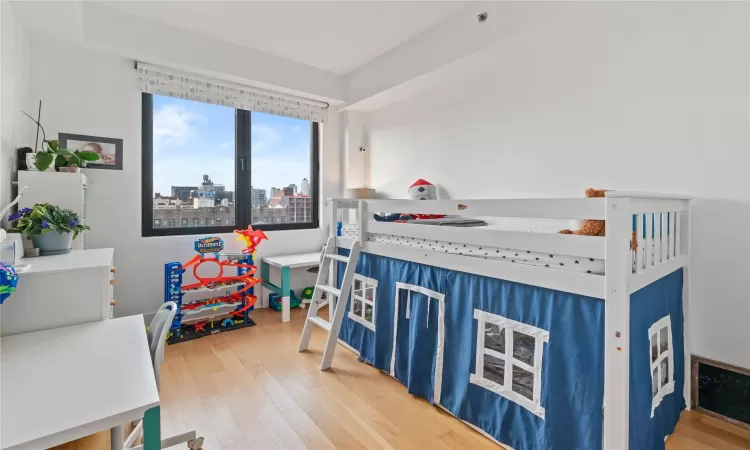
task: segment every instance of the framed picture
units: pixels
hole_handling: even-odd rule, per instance
[[[63,133],[58,133],[58,139],[61,147],[72,150],[91,151],[98,153],[100,158],[97,162],[87,164],[87,168],[105,169],[114,170],[122,170],[122,161],[123,139]]]

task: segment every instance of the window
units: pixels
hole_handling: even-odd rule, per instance
[[[474,318],[477,322],[476,361],[475,370],[470,376],[470,382],[496,393],[518,404],[543,419],[545,415],[544,409],[541,405],[541,379],[544,343],[549,343],[549,331],[480,310],[474,310]]]
[[[354,283],[352,294],[352,302],[348,317],[357,322],[374,331],[375,304],[376,290],[378,284],[377,280],[355,274],[353,283]]]
[[[142,93],[142,218],[142,236],[154,236],[229,232],[250,225],[265,230],[280,230],[314,228],[319,227],[318,188],[319,123],[153,94]]]
[[[649,328],[648,332],[650,343],[650,363],[652,382],[652,400],[651,417],[654,417],[654,413],[656,408],[661,402],[665,396],[674,392],[674,364],[672,346],[671,320],[669,314],[655,323]]]

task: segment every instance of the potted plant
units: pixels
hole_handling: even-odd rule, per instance
[[[70,252],[72,241],[79,233],[90,229],[89,226],[81,224],[78,215],[73,211],[45,203],[46,204],[36,204],[31,208],[24,208],[9,217],[9,221],[14,224],[11,231],[20,232],[25,236],[30,237],[35,247],[39,248],[41,256],[63,254]]]
[[[99,159],[99,155],[92,151],[87,151],[71,150],[60,147],[58,140],[45,140],[43,143],[43,151],[34,154],[34,160],[33,165],[40,171],[46,171],[50,167],[76,167],[85,168],[88,163]],[[76,172],[78,170],[65,170]]]
[[[54,171],[62,167],[68,168],[63,172],[73,172],[77,173],[79,168],[85,168],[88,163],[99,159],[99,155],[95,152],[91,151],[87,151],[71,150],[60,147],[58,140],[47,140],[45,132],[38,119],[35,119],[26,112],[21,111],[37,125],[37,135],[33,152],[23,150],[28,170],[49,171]],[[43,134],[42,151],[36,152],[36,144],[38,141],[39,130]],[[41,114],[41,102],[40,100],[38,118]]]

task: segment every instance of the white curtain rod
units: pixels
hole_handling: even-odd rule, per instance
[[[207,82],[231,88],[255,92],[267,95],[271,95],[287,99],[293,101],[298,101],[320,107],[327,108],[331,105],[326,102],[274,91],[230,81],[189,72],[151,64],[135,61],[135,68],[140,69],[157,72],[167,75],[172,75],[204,82]]]

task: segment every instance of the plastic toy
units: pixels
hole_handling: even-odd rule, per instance
[[[311,300],[314,292],[314,287],[307,287],[302,290],[302,296],[301,294],[303,300]]]
[[[259,244],[261,240],[266,240],[268,239],[262,230],[253,230],[252,226],[248,226],[247,230],[234,230],[234,233],[240,236],[236,239],[239,241],[244,241],[246,248],[242,250],[243,253],[248,254],[254,254],[256,248]]]
[[[282,307],[281,296],[275,293],[271,293],[269,296],[269,306],[276,311],[281,311]],[[300,306],[301,302],[297,297],[293,291],[290,291],[290,308],[295,308]]]
[[[18,276],[13,266],[5,263],[0,263],[0,305],[16,290],[18,280]]]
[[[208,335],[255,325],[247,314],[253,309],[257,298],[253,293],[254,287],[263,280],[253,277],[258,268],[253,264],[253,254],[259,243],[267,238],[261,230],[255,231],[249,226],[247,230],[235,230],[247,246],[239,253],[224,252],[224,241],[218,237],[208,236],[195,241],[194,248],[198,254],[184,264],[173,262],[165,264],[165,301],[174,301],[180,307],[171,326],[168,343],[172,344]],[[183,296],[196,293],[212,293],[209,297],[183,302]],[[183,284],[183,275],[190,268],[195,282]],[[209,268],[215,275],[209,277],[200,274],[206,272],[205,268]],[[235,269],[235,274],[229,275],[224,271],[231,268]]]

